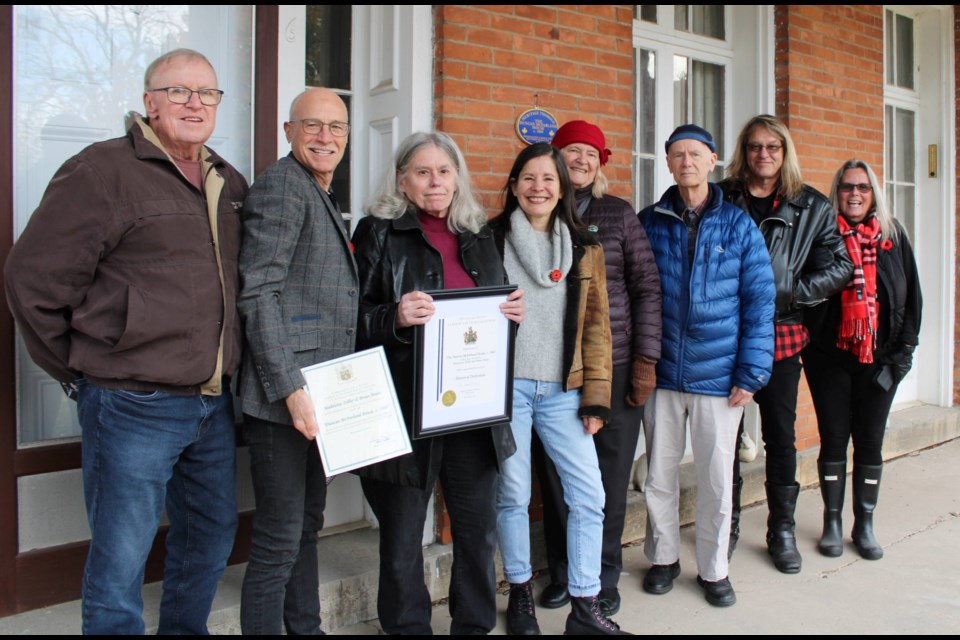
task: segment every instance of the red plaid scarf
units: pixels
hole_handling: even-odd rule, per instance
[[[856,355],[861,363],[872,363],[876,339],[878,311],[876,276],[877,247],[880,239],[880,227],[876,217],[872,216],[860,223],[852,227],[842,215],[838,215],[839,230],[844,239],[849,254],[854,266],[852,279],[841,293],[841,320],[838,333],[838,347]]]

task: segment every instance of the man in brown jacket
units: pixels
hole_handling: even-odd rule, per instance
[[[82,468],[91,542],[83,579],[83,633],[88,634],[143,634],[141,587],[145,563],[165,507],[170,523],[158,633],[204,634],[211,604],[233,542],[236,525],[234,420],[228,383],[240,360],[241,329],[236,310],[237,264],[241,234],[239,211],[247,190],[245,178],[203,144],[213,132],[220,97],[215,71],[203,55],[181,48],[161,56],[146,69],[144,99],[147,119],[137,119],[125,137],[93,144],[59,168],[28,225],[10,253],[4,272],[8,302],[32,358],[76,399],[82,432]]]

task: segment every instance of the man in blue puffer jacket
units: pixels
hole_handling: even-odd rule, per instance
[[[679,465],[684,454],[686,426],[689,421],[697,478],[697,503],[696,508],[698,583],[704,588],[706,600],[714,606],[731,606],[737,599],[728,578],[727,546],[732,508],[730,466],[736,453],[737,428],[745,405],[768,382],[773,363],[775,290],[770,259],[762,235],[746,213],[723,200],[721,189],[707,180],[717,161],[713,139],[708,131],[690,124],[678,127],[666,142],[667,162],[677,185],[668,189],[660,201],[640,214],[656,259],[663,292],[663,328],[661,358],[657,366],[657,388],[645,405],[644,420],[649,470],[645,488],[648,512],[645,552],[653,566],[644,578],[643,589],[656,595],[668,592],[679,573]]]

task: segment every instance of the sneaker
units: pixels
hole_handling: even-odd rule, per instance
[[[507,612],[507,635],[542,635],[536,619],[532,586],[530,580],[521,584],[511,584]]]
[[[587,597],[571,597],[572,608],[566,622],[565,635],[633,635],[621,630],[619,626],[604,614],[597,595]]]
[[[680,574],[680,563],[677,561],[669,565],[653,565],[648,571],[643,580],[643,588],[646,592],[657,595],[662,595],[672,590],[673,582]]]
[[[698,584],[704,589],[706,601],[710,604],[717,607],[729,607],[736,603],[736,595],[728,578],[724,578],[718,581],[708,581],[704,580],[698,575],[697,580]]]

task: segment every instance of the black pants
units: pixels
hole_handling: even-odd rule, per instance
[[[327,486],[316,443],[308,440],[292,426],[274,423],[244,415],[245,438],[249,445],[252,478],[256,501],[250,557],[243,581],[241,601],[241,628],[244,635],[280,635],[282,622],[289,634],[314,635],[321,630],[317,547],[318,533],[322,528]]]
[[[796,482],[797,460],[795,442],[796,407],[799,382],[802,368],[799,354],[774,362],[771,376],[768,384],[753,396],[758,405],[761,418],[761,434],[766,455],[766,481],[771,484],[786,486],[793,486]]]
[[[625,399],[629,389],[630,364],[614,367],[612,383],[612,420],[594,437],[605,495],[601,577],[601,587],[616,589],[622,569],[622,538],[626,509],[627,489],[641,426],[642,408],[626,407]],[[562,486],[555,467],[546,455],[538,438],[534,435],[532,455],[540,482],[543,501],[545,542],[552,583],[567,584],[567,521],[568,510],[564,502]]]
[[[451,635],[489,633],[496,625],[496,579],[494,561],[496,542],[495,486],[498,475],[495,452],[489,430],[481,429],[443,436],[440,481],[446,506],[450,515],[453,541],[453,562],[448,607],[452,618]],[[427,505],[433,490],[398,485],[362,478],[362,489],[380,524],[380,579],[378,593],[378,617],[384,632],[393,635],[431,634],[431,599],[424,582],[424,562],[422,550],[422,537]]]
[[[846,461],[848,445],[852,436],[854,451],[854,464],[869,465],[882,465],[881,451],[887,418],[897,389],[897,384],[885,391],[872,382],[879,368],[878,364],[860,364],[849,358],[838,358],[817,349],[808,347],[803,353],[807,378],[817,417],[821,443],[819,461],[824,462]]]

